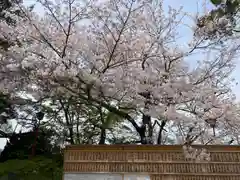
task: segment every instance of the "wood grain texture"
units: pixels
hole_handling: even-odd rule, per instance
[[[240,180],[240,146],[194,146],[199,149],[204,148],[210,153],[210,162],[205,161],[199,162],[188,161],[184,156],[182,146],[173,146],[135,145],[86,145],[84,146],[69,146],[65,149],[64,162],[64,169],[65,173],[88,173],[105,172],[121,174],[128,173],[137,173],[142,174],[142,173],[151,175],[151,180],[194,180]]]

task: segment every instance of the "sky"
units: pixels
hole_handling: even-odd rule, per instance
[[[201,4],[202,4],[204,0],[165,0],[165,7],[171,6],[178,9],[179,8],[182,6],[183,6],[183,11],[186,12],[195,14],[195,13],[200,11],[202,9]],[[179,29],[180,33],[185,37],[180,40],[184,42],[185,42],[191,38],[191,31],[188,29],[190,28],[183,28]],[[240,73],[238,73],[240,70],[240,63],[238,63],[236,68],[232,75],[236,80],[238,82],[240,82]],[[239,100],[240,98],[240,93],[239,88],[240,90],[240,83],[238,83],[239,85],[236,85],[233,89],[233,90],[236,95]],[[5,139],[0,139],[0,149],[3,149],[5,145],[6,141]],[[36,1],[34,0],[24,0],[24,3],[27,5],[31,5]],[[207,11],[210,11],[212,7],[209,3],[206,7]],[[41,10],[38,5],[35,8],[36,11],[41,12]],[[189,22],[187,23],[195,23],[189,19],[187,19],[185,20]]]
[[[167,4],[173,6],[171,7],[175,7],[177,9],[183,6],[183,11],[195,14],[198,10],[203,9],[200,5],[206,2],[209,2],[209,0],[166,0]],[[239,101],[240,99],[240,72],[239,74],[240,68],[240,61],[236,60],[236,66],[235,70],[232,73],[232,77],[235,79],[236,83],[232,89],[236,96]],[[183,42],[189,38],[191,38],[191,36],[187,36],[188,32],[190,35],[191,33],[188,28],[181,28],[180,31],[183,34],[184,38],[185,39],[182,39]],[[214,8],[210,3],[206,3],[206,7],[204,10],[208,11],[207,12]],[[189,21],[190,23],[192,22],[190,21]]]

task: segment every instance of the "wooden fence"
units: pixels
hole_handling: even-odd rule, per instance
[[[240,180],[240,146],[196,146],[193,148],[205,148],[210,154],[210,161],[191,162],[186,159],[184,155],[182,146],[165,146],[143,145],[86,145],[82,146],[69,146],[65,149],[64,160],[64,173],[89,173],[106,172],[120,174],[132,173],[149,174],[152,180]]]

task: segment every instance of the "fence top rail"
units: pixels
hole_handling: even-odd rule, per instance
[[[64,152],[73,150],[82,151],[181,151],[183,150],[183,146],[181,145],[67,145]],[[191,147],[198,149],[206,149],[211,152],[240,152],[240,146],[238,145],[194,145]]]

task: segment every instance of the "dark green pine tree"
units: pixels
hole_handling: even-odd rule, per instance
[[[14,133],[9,139],[7,143],[0,156],[0,162],[4,162],[8,160],[21,159],[27,159],[32,156],[32,147],[35,146],[35,156],[37,156],[52,157],[55,153],[59,154],[60,150],[61,149],[57,146],[52,144],[52,137],[54,136],[54,132],[51,130],[43,128],[40,128],[38,133],[37,140],[35,134],[36,132],[34,128],[31,132],[18,133]]]

